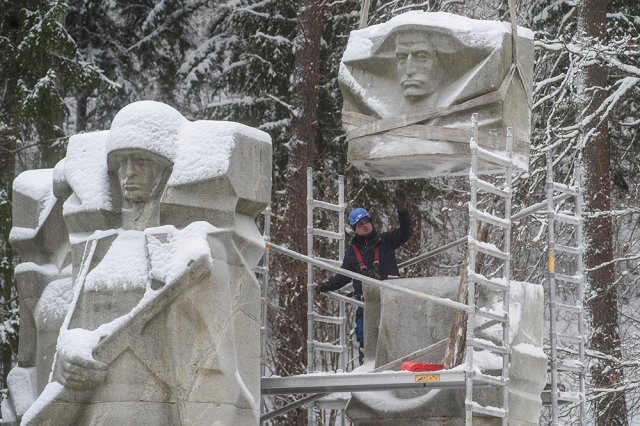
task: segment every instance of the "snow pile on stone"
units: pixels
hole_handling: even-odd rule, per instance
[[[18,222],[19,216],[14,219],[17,222],[10,232],[10,241],[34,239],[36,235],[55,203],[55,198],[52,191],[52,181],[53,169],[38,169],[25,171],[15,178],[13,185],[14,198],[22,197],[24,199],[36,204],[29,207],[34,208],[38,218],[36,223],[30,224]],[[23,212],[20,218],[30,217]]]
[[[268,144],[272,143],[270,137],[264,132],[239,123],[219,121],[197,121],[187,123],[178,142],[173,173],[167,185],[182,185],[211,179],[226,173],[229,167],[229,161],[238,137],[247,137]]]
[[[103,131],[90,133],[74,135],[70,138],[64,163],[64,176],[73,191],[73,195],[64,203],[64,213],[69,214],[79,211],[112,210],[109,194],[109,185],[105,152],[105,145],[109,132]]]
[[[485,20],[478,20],[443,12],[410,11],[392,18],[386,22],[351,32],[350,39],[343,56],[343,61],[354,61],[368,58],[374,54],[385,37],[399,28],[417,26],[421,28],[430,28],[442,32],[446,31],[450,32],[464,45],[486,49],[494,49],[500,47],[504,34],[511,34],[511,26],[508,22]],[[533,40],[534,34],[530,29],[518,26],[517,32],[520,37],[525,37]],[[438,48],[449,51],[451,46],[444,45]]]
[[[81,211],[112,210],[107,158],[109,153],[120,150],[133,150],[142,149],[164,157],[173,163],[173,170],[168,183],[168,187],[202,182],[224,175],[229,170],[229,162],[239,139],[248,138],[260,144],[271,145],[271,137],[266,133],[239,123],[207,120],[191,122],[170,106],[154,101],[139,101],[125,107],[115,116],[110,130],[71,136],[64,165],[64,177],[73,191],[73,195],[64,204],[64,215],[73,214]]]
[[[140,101],[127,105],[118,112],[112,122],[106,147],[107,154],[122,149],[144,149],[173,161],[177,143],[181,129],[188,121],[177,110],[163,103],[152,101]]]

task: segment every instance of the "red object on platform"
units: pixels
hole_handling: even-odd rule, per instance
[[[436,371],[444,369],[444,364],[439,364],[416,362],[403,362],[400,369],[402,370],[416,372],[423,372]]]

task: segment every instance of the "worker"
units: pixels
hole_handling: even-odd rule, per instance
[[[356,208],[351,211],[348,218],[349,224],[356,234],[349,247],[347,247],[341,268],[368,276],[375,279],[384,280],[391,276],[398,276],[399,272],[395,252],[398,248],[408,241],[411,235],[411,222],[407,207],[406,196],[396,192],[394,203],[397,209],[400,228],[378,234],[373,225],[371,216],[368,211],[363,208]],[[325,282],[319,283],[316,287],[316,293],[332,291],[342,288],[352,280],[348,277],[338,274]],[[358,307],[356,311],[356,324],[355,328],[356,338],[359,344],[359,361],[361,366],[364,361],[364,333],[363,308]],[[354,298],[363,301],[362,281],[353,280]]]

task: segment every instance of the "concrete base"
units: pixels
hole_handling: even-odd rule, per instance
[[[542,286],[512,281],[510,307],[511,319],[510,342],[512,348],[511,365],[509,372],[509,423],[518,425],[537,424],[542,407],[540,396],[546,380],[547,359],[542,350],[544,297]],[[373,310],[380,310],[375,356],[375,367],[380,366],[420,349],[447,338],[454,311],[448,308],[383,289],[380,293],[380,302]],[[464,407],[465,389],[441,389],[431,391],[413,390],[353,393],[346,410],[348,416],[357,425],[381,424],[394,425],[464,425]],[[430,277],[394,280],[395,284],[441,297],[455,299],[460,277]],[[485,406],[501,406],[501,388],[487,387],[474,390],[474,401]],[[487,373],[496,374],[494,362],[502,363],[499,357],[477,350],[476,362]],[[502,333],[502,327],[494,326],[477,335],[483,339],[496,341],[496,337]],[[474,416],[474,425],[499,425],[499,419]],[[422,362],[441,363],[444,356],[444,351],[417,360]],[[376,315],[364,317],[370,322]],[[373,328],[374,324],[367,324],[365,330]],[[365,312],[369,309],[367,298]]]

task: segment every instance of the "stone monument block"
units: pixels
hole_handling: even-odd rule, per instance
[[[23,306],[35,307],[34,324],[39,340],[29,353],[53,352],[42,370],[24,368],[15,374],[13,390],[33,389],[12,420],[27,425],[98,424],[146,424],[161,425],[258,424],[260,385],[260,288],[253,271],[265,248],[254,218],[269,204],[271,183],[271,141],[267,134],[237,123],[186,120],[177,110],[158,102],[144,101],[128,105],[116,115],[109,130],[72,136],[65,159],[48,176],[48,187],[58,196],[56,220],[66,225],[63,236],[71,264],[65,277],[54,274],[38,280],[33,278],[46,264],[45,256],[35,257],[31,265],[23,267],[29,283],[37,281],[44,290]],[[14,228],[34,253],[43,246],[42,241],[31,241],[33,224],[42,219],[28,218],[24,222],[32,228]],[[34,197],[22,197],[21,208],[45,205]],[[46,372],[43,389],[32,385],[41,382],[41,372]]]
[[[541,410],[541,393],[546,382],[547,359],[542,349],[544,325],[544,296],[542,286],[511,281],[510,297],[510,343],[512,350],[509,374],[509,423],[521,425],[538,424]],[[378,367],[448,338],[454,310],[433,303],[381,288],[378,305],[372,307],[380,312],[372,317],[365,316],[365,323],[377,317],[379,324],[365,324],[365,336],[369,344],[368,329],[378,326],[374,365]],[[396,425],[464,425],[465,389],[436,389],[431,391],[409,390],[353,393],[347,407],[347,415],[357,425],[381,424]],[[441,297],[455,299],[460,277],[424,277],[394,280],[395,284]],[[494,375],[502,365],[502,358],[485,351],[475,351],[475,366]],[[500,406],[500,399],[497,388],[481,388],[474,390],[474,399],[483,405]],[[447,345],[438,345],[434,350],[416,361],[442,363]],[[501,327],[495,326],[476,334],[481,338],[497,342],[503,332]],[[476,417],[473,424],[486,425],[501,424],[495,418]],[[412,309],[406,309],[411,304]]]
[[[352,32],[341,62],[339,80],[344,102],[342,115],[343,125],[347,131],[348,161],[373,177],[381,180],[434,177],[446,175],[466,175],[470,166],[469,143],[472,136],[471,114],[479,113],[479,146],[503,156],[506,148],[506,127],[513,128],[513,158],[519,169],[528,170],[531,99],[533,72],[533,32],[518,26],[515,57],[510,23],[475,20],[446,13],[408,12],[383,23]],[[493,163],[481,162],[480,169],[487,174],[497,169]]]
[[[13,227],[10,234],[11,244],[21,257],[22,262],[16,266],[14,275],[18,290],[20,305],[20,341],[17,364],[9,373],[7,378],[9,391],[8,397],[2,403],[2,424],[17,424],[22,416],[46,385],[53,360],[59,330],[71,297],[54,294],[60,283],[70,283],[71,272],[69,243],[62,217],[62,202],[56,196],[52,179],[55,172],[51,169],[23,171],[13,182]],[[61,306],[61,312],[51,311],[52,306]]]

